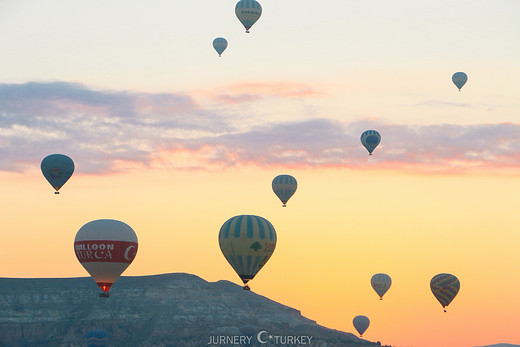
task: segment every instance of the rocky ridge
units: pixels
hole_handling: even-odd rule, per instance
[[[375,346],[378,345],[358,338],[352,334],[326,328],[305,317],[297,310],[244,290],[239,286],[227,281],[209,282],[190,274],[175,273],[151,276],[121,277],[112,287],[109,298],[98,298],[99,289],[91,278],[46,278],[27,279],[0,278],[0,346],[86,346],[85,335],[92,330],[105,330],[110,336],[110,346],[296,346],[304,345],[317,346]]]

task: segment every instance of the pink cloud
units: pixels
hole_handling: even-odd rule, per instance
[[[187,95],[92,90],[79,84],[61,83],[30,83],[19,85],[0,85],[0,171],[23,171],[30,167],[38,166],[42,158],[51,153],[63,153],[73,157],[81,173],[100,174],[153,167],[189,170],[217,170],[248,165],[261,167],[342,168],[356,170],[389,170],[428,174],[459,174],[479,172],[492,173],[517,173],[520,166],[520,124],[506,123],[463,125],[449,124],[425,125],[390,124],[373,119],[351,122],[344,122],[323,118],[294,121],[278,120],[258,126],[237,125],[237,116],[210,106],[203,107]],[[359,141],[360,134],[367,129],[376,129],[382,134],[382,141],[367,165],[368,154]],[[309,92],[296,85],[284,84],[278,89],[262,84],[250,84],[255,93],[263,90],[270,95],[302,95]],[[238,119],[247,118],[248,114],[241,114]]]

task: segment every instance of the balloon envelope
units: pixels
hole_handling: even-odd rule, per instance
[[[260,18],[262,11],[262,7],[257,1],[253,0],[240,0],[235,7],[235,12],[237,17],[242,24],[245,28],[247,33],[249,33],[249,30],[256,21]]]
[[[267,262],[273,253],[276,246],[277,237],[276,232],[272,224],[265,218],[253,215],[240,215],[228,219],[221,227],[218,238],[221,250],[226,259],[236,272],[245,284],[255,276]]]
[[[108,344],[109,340],[109,336],[107,332],[103,330],[93,330],[89,332],[88,332],[86,336],[85,337],[89,347],[94,346],[105,346]]]
[[[381,301],[383,296],[386,292],[387,292],[391,285],[391,277],[386,274],[380,273],[372,276],[371,280],[371,284],[373,288],[380,297]]]
[[[381,135],[375,130],[368,130],[364,132],[363,132],[360,139],[364,147],[368,150],[370,156],[371,155],[372,155],[373,150],[378,146],[381,140]]]
[[[363,333],[366,331],[369,326],[370,322],[368,317],[361,315],[357,316],[353,319],[353,325],[360,335],[362,338]]]
[[[453,83],[456,85],[459,90],[460,91],[467,81],[468,77],[464,72],[455,72],[457,73],[453,74],[452,79]]]
[[[297,189],[297,181],[293,176],[289,175],[278,175],[273,179],[272,184],[272,188],[274,192],[281,201],[285,208],[287,202],[293,195]]]
[[[51,154],[43,159],[41,163],[41,170],[44,176],[54,189],[55,189],[57,194],[59,190],[68,180],[72,175],[74,171],[75,166],[73,160],[69,157],[65,155],[61,154]]]
[[[460,288],[460,282],[456,276],[447,273],[443,273],[437,275],[432,278],[430,283],[430,287],[434,295],[443,307],[444,308],[450,304],[457,294]]]
[[[214,39],[213,44],[214,49],[216,50],[219,55],[220,57],[221,55],[227,47],[228,45],[227,39],[220,37]]]
[[[101,219],[88,222],[80,228],[75,237],[74,246],[76,257],[98,285],[104,292],[108,292],[113,283],[114,283],[135,258],[138,246],[138,239],[133,229],[125,223],[116,220],[108,219]]]

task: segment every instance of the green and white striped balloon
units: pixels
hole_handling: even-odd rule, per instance
[[[285,207],[288,200],[293,196],[297,189],[297,181],[293,176],[289,175],[278,175],[273,179],[272,184],[272,188],[274,192],[281,201],[283,205],[281,206]]]

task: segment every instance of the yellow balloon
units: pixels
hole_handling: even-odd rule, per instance
[[[219,244],[222,252],[226,259],[237,273],[242,280],[244,284],[253,279],[266,263],[272,255],[275,249],[277,239],[276,232],[272,224],[265,218],[253,215],[240,215],[231,218],[224,223],[221,228],[219,234]],[[246,284],[243,289],[250,289]]]

